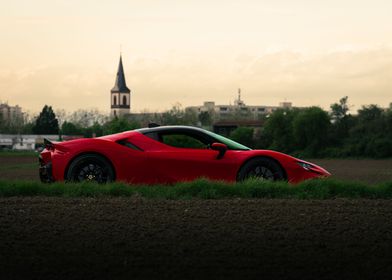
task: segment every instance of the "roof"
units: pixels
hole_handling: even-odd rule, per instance
[[[174,125],[172,126],[161,126],[150,128],[143,128],[127,131],[122,132],[114,134],[98,137],[98,139],[101,139],[113,141],[117,141],[128,137],[136,132],[136,133],[140,133],[144,134],[152,132],[167,131],[167,132],[174,131],[184,131],[184,130],[192,132],[192,131],[196,133],[199,132],[205,133],[205,131],[199,128],[195,127],[187,126]]]
[[[144,128],[136,129],[136,131],[138,131],[141,133],[155,132],[162,131],[175,131],[184,130],[191,131],[204,132],[204,130],[200,128],[191,126],[175,125],[171,125],[167,126],[160,126],[148,128]]]
[[[112,93],[130,93],[130,89],[127,87],[126,83],[125,78],[122,61],[122,57],[120,54],[120,59],[118,67],[116,79],[114,87],[111,90]]]

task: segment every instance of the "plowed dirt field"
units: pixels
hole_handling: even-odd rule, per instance
[[[392,200],[334,200],[324,201],[263,199],[253,200],[238,199],[230,200],[191,200],[183,201],[149,200],[137,198],[89,198],[85,199],[28,197],[24,198],[0,198],[0,279],[205,279],[389,279],[392,274]]]

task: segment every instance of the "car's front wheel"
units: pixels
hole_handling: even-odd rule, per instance
[[[279,164],[275,161],[269,158],[261,157],[259,158],[255,158],[250,160],[244,164],[238,173],[237,177],[237,181],[242,181],[250,178],[254,178],[262,180],[268,180],[272,181],[285,180],[285,174],[283,170]]]
[[[99,155],[93,154],[86,154],[78,157],[73,160],[68,169],[67,173],[65,177],[66,181],[77,182],[83,182],[85,181],[90,182],[105,183],[109,182],[114,181],[115,177],[114,171],[110,163],[103,157]]]

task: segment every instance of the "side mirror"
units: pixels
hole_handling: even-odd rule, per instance
[[[219,152],[217,156],[217,159],[219,159],[223,158],[224,155],[227,150],[227,146],[225,144],[214,142],[216,143],[212,143],[211,148],[213,150],[215,150]]]

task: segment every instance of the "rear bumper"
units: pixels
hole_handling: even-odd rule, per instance
[[[50,162],[46,164],[43,161],[41,157],[40,156],[39,163],[40,161],[39,174],[41,182],[48,183],[54,182],[53,176],[52,173],[52,165]]]

